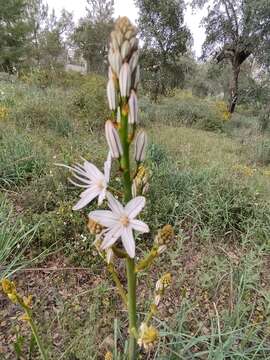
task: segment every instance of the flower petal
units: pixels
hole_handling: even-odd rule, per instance
[[[98,202],[98,206],[100,206],[104,200],[106,196],[106,189],[104,189],[99,193]]]
[[[104,179],[104,175],[96,166],[89,162],[85,160],[84,164],[84,168],[87,173],[87,174],[92,181],[97,181],[102,180]]]
[[[123,229],[121,235],[123,245],[126,251],[131,258],[134,258],[135,256],[135,241],[133,235],[132,229],[129,225],[128,227],[123,227]]]
[[[120,216],[122,216],[124,212],[124,209],[120,202],[111,194],[108,191],[107,196],[107,197],[109,204],[110,209],[117,215]]]
[[[84,191],[85,195],[83,196],[81,196],[81,198],[77,203],[74,207],[73,205],[73,210],[77,210],[81,209],[91,202],[96,196],[97,198],[98,193],[97,189],[96,191],[91,189],[86,189],[88,190]],[[92,191],[89,191],[90,190]]]
[[[141,211],[145,205],[145,197],[141,196],[138,196],[128,202],[124,209],[127,216],[131,219],[135,218]]]
[[[132,219],[131,221],[130,219],[130,224],[133,229],[137,231],[142,233],[146,233],[149,232],[149,228],[147,224],[142,221],[136,219]]]
[[[101,245],[100,248],[103,250],[107,248],[112,246],[118,239],[121,235],[122,231],[122,225],[120,224],[118,225],[117,225],[113,228],[107,232]]]
[[[80,198],[82,198],[89,195],[89,194],[93,193],[97,194],[94,196],[98,196],[100,192],[100,190],[96,185],[92,185],[90,186],[80,194]]]
[[[121,223],[119,223],[119,219],[112,211],[106,210],[97,210],[89,213],[88,217],[99,223],[103,226],[110,228],[112,228]]]
[[[104,164],[104,174],[105,180],[108,184],[109,183],[110,177],[110,173],[111,169],[112,159],[110,151],[108,153],[107,159]]]

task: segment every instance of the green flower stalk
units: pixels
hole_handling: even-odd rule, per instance
[[[137,30],[130,22],[128,18],[124,17],[116,21],[114,30],[111,34],[110,50],[108,55],[109,65],[107,91],[108,104],[112,117],[105,122],[105,135],[109,151],[108,157],[104,164],[104,172],[100,171],[96,166],[85,160],[82,165],[77,164],[72,167],[64,165],[72,171],[74,178],[70,180],[74,185],[84,188],[79,201],[72,209],[79,210],[96,199],[98,207],[105,199],[109,209],[90,211],[88,227],[91,233],[95,235],[96,239],[94,243],[102,259],[107,263],[107,267],[114,281],[119,294],[128,310],[129,324],[129,335],[128,360],[136,360],[138,344],[147,351],[153,347],[158,338],[158,333],[154,327],[145,323],[138,327],[136,292],[137,278],[137,272],[148,268],[156,257],[166,250],[169,238],[173,235],[170,227],[160,232],[149,254],[137,264],[135,258],[136,253],[135,232],[141,234],[149,232],[149,226],[137,217],[146,205],[145,193],[148,185],[148,173],[143,164],[146,158],[147,146],[147,136],[145,131],[141,130],[137,131],[138,121],[138,101],[137,90],[140,78]],[[116,162],[122,175],[122,189],[115,189],[110,186],[111,161]],[[122,286],[115,261],[126,261],[127,290]],[[134,141],[134,151],[132,157],[135,161],[135,168],[131,169],[131,147]],[[155,296],[163,296],[164,289],[156,290]]]

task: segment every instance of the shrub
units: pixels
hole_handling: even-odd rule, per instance
[[[16,104],[10,111],[10,120],[14,121],[20,128],[38,128],[43,127],[54,131],[61,136],[66,136],[73,130],[73,126],[69,106],[69,102],[65,93],[58,90],[52,90],[44,91],[33,88],[22,98],[17,98]]]
[[[220,131],[223,127],[224,117],[222,113],[215,103],[211,103],[193,96],[191,93],[185,91],[181,92],[177,91],[175,96],[163,99],[160,104],[152,104],[144,98],[140,110],[140,117],[143,123],[161,122],[166,125],[195,127],[201,129],[211,131]]]
[[[265,107],[267,108],[264,108],[260,111],[258,119],[258,124],[259,130],[263,133],[268,130],[270,130],[270,107]]]
[[[72,103],[75,111],[79,113],[85,120],[88,127],[92,129],[103,127],[105,121],[109,114],[107,109],[106,98],[106,93],[104,89],[106,88],[106,82],[104,78],[100,76],[96,75],[88,75],[85,79],[79,88],[74,92],[73,97]]]
[[[261,139],[256,145],[255,150],[255,162],[259,163],[261,165],[269,165],[270,163],[270,139],[264,138],[265,139]]]

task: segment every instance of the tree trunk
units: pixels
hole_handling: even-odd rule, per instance
[[[230,85],[230,97],[229,101],[228,110],[231,114],[234,113],[235,108],[237,103],[238,97],[238,81],[240,70],[240,65],[236,64],[232,64],[232,69],[233,71],[231,80]]]

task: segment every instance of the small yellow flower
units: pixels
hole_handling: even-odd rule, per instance
[[[7,279],[2,279],[1,282],[2,287],[3,291],[9,298],[12,302],[17,303],[18,301],[18,296],[14,282],[11,281]]]
[[[32,302],[33,295],[32,297],[32,295],[28,295],[28,296],[23,298],[23,302],[26,307],[31,308]]]
[[[142,323],[140,327],[139,332],[138,344],[140,347],[144,347],[145,350],[148,351],[152,349],[157,341],[159,337],[159,335],[158,331],[155,327],[151,326],[148,326],[146,323]]]
[[[30,317],[25,313],[19,317],[19,320],[23,321],[27,321],[27,323],[30,319]]]
[[[7,108],[2,106],[1,108],[0,106],[0,120],[4,120],[7,116],[8,112],[8,109]]]
[[[157,236],[155,238],[155,242],[160,245],[164,245],[168,244],[173,240],[174,236],[175,236],[173,227],[171,225],[167,224],[168,225],[163,226],[158,232]]]
[[[104,360],[113,360],[113,356],[112,352],[108,351],[105,355]]]
[[[256,169],[250,167],[245,165],[238,164],[234,166],[233,165],[233,169],[239,173],[241,175],[246,176],[248,177],[253,176],[256,171]]]

